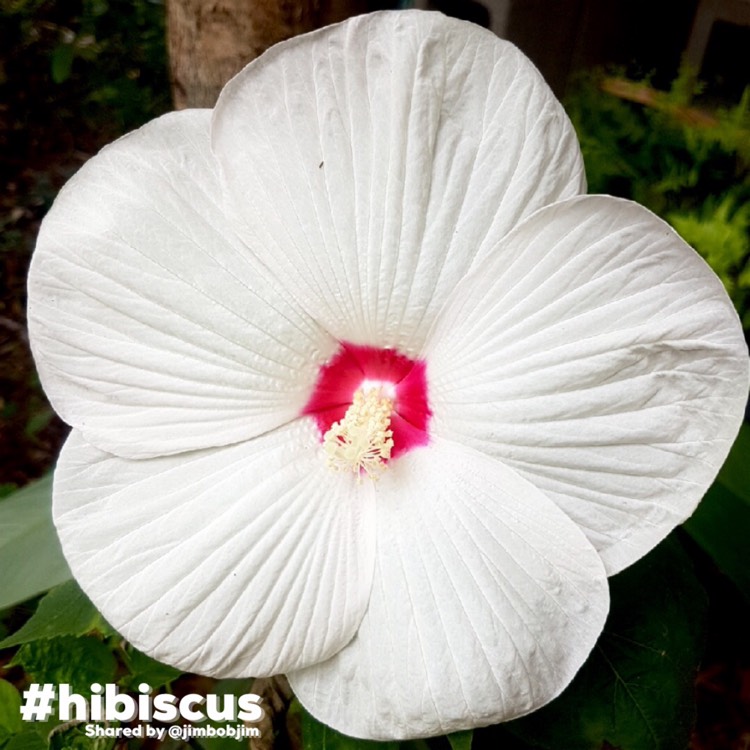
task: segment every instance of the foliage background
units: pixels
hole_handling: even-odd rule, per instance
[[[25,275],[39,222],[59,189],[84,160],[109,141],[170,108],[164,44],[164,8],[158,0],[0,0],[0,348],[0,644],[0,750],[42,750],[47,747],[111,750],[115,740],[88,740],[77,726],[23,724],[19,717],[20,693],[29,682],[68,682],[85,693],[92,682],[118,682],[125,691],[144,681],[162,691],[246,692],[264,687],[251,681],[218,683],[167,668],[138,653],[107,625],[69,577],[49,522],[50,478],[34,483],[52,464],[67,430],[48,406],[36,380],[25,334]],[[643,561],[612,579],[613,612],[597,649],[569,689],[547,708],[515,723],[445,738],[401,744],[409,748],[501,747],[505,750],[649,750],[653,749],[736,750],[750,746],[750,651],[746,624],[750,619],[750,467],[750,434],[745,427],[725,469],[693,518]],[[716,87],[698,85],[688,70],[662,92],[622,71],[585,74],[565,102],[582,142],[591,192],[605,192],[638,200],[669,221],[710,262],[725,284],[746,326],[750,330],[750,92],[731,99],[717,97]],[[267,733],[281,747],[346,748],[370,745],[341,737],[316,722],[275,688],[279,709]],[[190,742],[196,750],[236,749],[234,741]]]

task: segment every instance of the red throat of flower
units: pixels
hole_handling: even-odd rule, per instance
[[[425,361],[410,359],[396,350],[356,345],[344,341],[337,352],[320,370],[314,390],[302,413],[315,419],[328,455],[329,465],[336,470],[346,469],[375,478],[390,460],[429,442],[428,425],[431,414],[428,402]]]

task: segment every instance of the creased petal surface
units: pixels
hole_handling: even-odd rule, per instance
[[[111,145],[87,163],[61,193],[44,222],[30,272],[29,316],[32,346],[45,390],[59,414],[101,449],[131,457],[158,455],[213,446],[249,438],[294,418],[307,400],[319,363],[329,357],[336,345],[275,282],[233,233],[219,200],[220,188],[208,136],[210,111],[193,110],[164,116]]]
[[[635,203],[604,196],[576,198],[539,211],[503,241],[481,273],[466,279],[445,309],[428,345],[434,430],[497,457],[549,495],[583,529],[602,556],[610,574],[623,569],[647,552],[692,512],[720,468],[739,429],[748,393],[748,355],[738,318],[721,285],[704,261],[663,222]]]
[[[288,675],[295,693],[315,717],[349,735],[379,739],[435,735],[521,716],[549,701],[567,685],[590,652],[603,626],[608,607],[608,587],[602,561],[581,531],[548,498],[500,462],[472,450],[438,440],[426,448],[418,449],[394,462],[378,484],[377,555],[371,600],[356,637],[329,661]]]
[[[435,312],[474,260],[481,260],[500,236],[541,205],[580,193],[584,186],[582,162],[573,130],[564,112],[535,68],[515,47],[483,29],[435,13],[402,11],[367,15],[277,45],[235,77],[223,91],[215,111],[211,138],[227,179],[227,194],[243,224],[239,232],[262,256],[338,339],[367,344],[391,345],[410,355],[419,349]]]
[[[366,608],[371,583],[375,548],[372,487],[353,493],[354,479],[329,472],[320,456],[317,436],[310,420],[302,420],[245,443],[184,455],[134,461],[115,457],[90,447],[75,430],[64,447],[54,480],[54,518],[72,573],[108,621],[136,646],[156,658],[180,668],[220,676],[262,676],[302,667],[330,656],[351,639]]]

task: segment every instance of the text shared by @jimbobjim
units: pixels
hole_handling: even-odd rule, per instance
[[[185,741],[195,738],[226,737],[237,739],[260,738],[261,734],[256,724],[261,721],[264,715],[260,696],[250,693],[239,695],[196,694],[192,693],[180,697],[166,693],[152,695],[150,685],[143,683],[139,684],[137,698],[121,692],[116,684],[92,684],[90,694],[86,695],[74,692],[69,684],[33,683],[23,693],[23,701],[20,708],[21,718],[25,721],[48,721],[54,717],[61,722],[73,722],[83,725],[83,730],[88,737],[149,738],[162,739],[166,736]],[[112,726],[114,722],[137,723],[129,726]],[[170,726],[153,726],[152,722],[164,723]]]

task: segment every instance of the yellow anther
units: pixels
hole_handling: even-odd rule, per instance
[[[375,481],[386,467],[386,462],[390,457],[393,446],[392,432],[389,428],[393,402],[390,398],[384,397],[380,388],[372,388],[365,393],[360,389],[355,392],[352,403],[342,420],[335,422],[325,434],[323,442],[327,457],[328,466],[335,471],[352,471],[360,482],[363,473]]]

